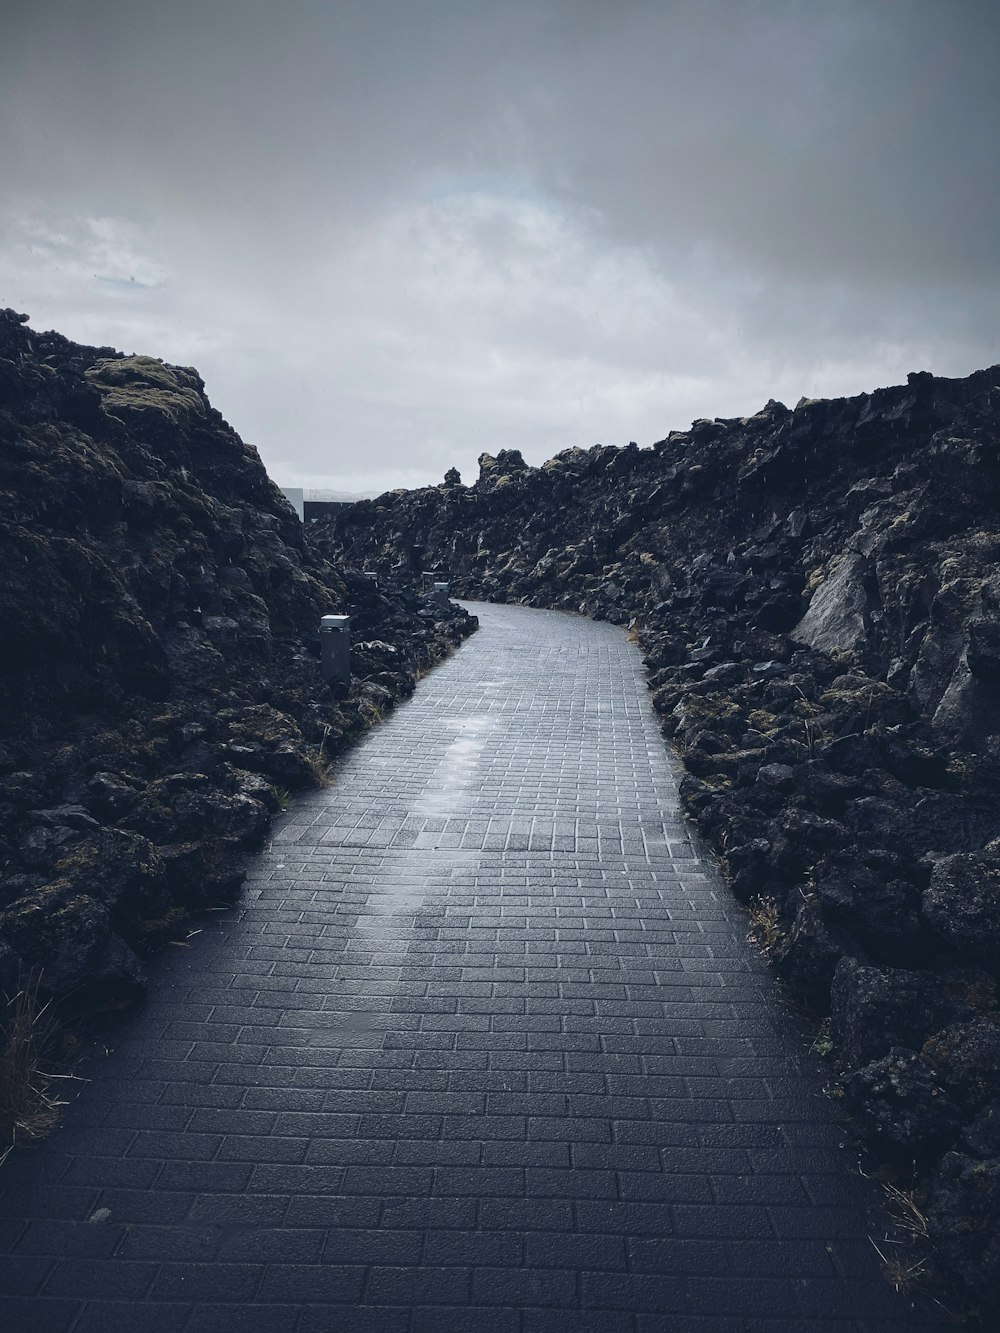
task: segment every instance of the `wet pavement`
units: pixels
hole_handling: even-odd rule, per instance
[[[240,903],[154,964],[148,1001],[85,1070],[93,1077],[51,1138],[0,1167],[0,1327],[10,1333],[257,1333],[689,1333],[893,1333],[934,1326],[888,1287],[869,1239],[885,1226],[865,1213],[875,1194],[841,1146],[819,1063],[745,938],[747,922],[678,814],[678,766],[661,741],[636,651],[621,629],[558,613],[471,604],[484,627],[337,767],[334,785],[295,804],[254,866]]]

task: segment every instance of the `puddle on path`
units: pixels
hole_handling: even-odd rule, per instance
[[[444,721],[443,726],[446,730],[459,732],[455,740],[451,742],[431,777],[423,794],[413,805],[413,814],[427,816],[447,816],[455,813],[459,799],[468,789],[485,744],[485,737],[493,725],[487,715],[470,715],[465,717]]]
[[[444,870],[478,861],[478,853],[461,849],[449,849],[445,852],[407,849],[388,853],[384,868],[396,882],[384,889],[373,886],[349,929],[354,946],[365,954],[371,954],[375,964],[384,959],[389,972],[410,960],[410,945],[422,929],[440,926],[443,908],[438,904],[426,905],[427,892],[442,892],[429,889],[427,876],[436,877]],[[358,1007],[323,1011],[322,1024],[315,1039],[317,1045],[327,1045],[330,1033],[345,1034],[381,1033],[383,1037],[409,1028],[406,1018],[392,1009],[397,996],[394,984],[391,991],[371,996],[352,994],[347,1002]],[[416,961],[423,965],[427,955],[421,951]]]

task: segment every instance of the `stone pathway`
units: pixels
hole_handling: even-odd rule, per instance
[[[57,1133],[0,1169],[0,1327],[10,1333],[257,1333],[805,1333],[895,1333],[928,1325],[879,1276],[864,1209],[873,1196],[839,1145],[819,1066],[775,994],[768,970],[745,945],[746,918],[696,851],[676,805],[676,771],[650,710],[638,657],[621,630],[567,615],[479,605],[483,629],[339,766],[334,785],[302,801],[281,821],[238,906],[155,964],[147,1005],[127,1023]]]

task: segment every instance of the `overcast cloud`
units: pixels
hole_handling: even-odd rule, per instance
[[[696,417],[754,412],[768,399],[853,393],[898,381],[915,368],[958,376],[1000,360],[1000,82],[995,74],[1000,8],[993,0],[695,0],[198,0],[7,0],[0,32],[0,302],[30,313],[33,327],[199,367],[213,402],[259,452],[278,482],[363,491],[438,481],[451,464],[472,481],[479,452],[517,446],[535,463],[572,444],[651,442]]]

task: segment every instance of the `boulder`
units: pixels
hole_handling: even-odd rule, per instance
[[[765,839],[755,838],[729,850],[726,857],[733,892],[740,901],[747,902],[762,895],[764,884],[770,873],[770,861],[771,843]]]
[[[878,962],[901,966],[927,954],[925,933],[918,914],[919,894],[913,886],[899,879],[890,879],[849,853],[833,853],[822,860],[813,871],[813,892],[821,907],[825,918],[856,938]]]
[[[967,652],[967,664],[972,675],[984,685],[996,687],[1000,686],[1000,620],[980,618],[970,622]]]
[[[853,958],[845,958],[837,966],[831,988],[831,1031],[838,1057],[846,1068],[855,1069],[885,1055],[893,1046],[904,1046],[919,1050],[928,1036],[937,1031],[954,1013],[951,1002],[943,996],[940,984],[933,974],[896,968],[889,969],[863,965]]]
[[[982,1159],[950,1151],[944,1158],[934,1180],[932,1198],[927,1214],[928,1232],[940,1262],[979,1298],[985,1310],[996,1309],[1000,1301],[1000,1155]]]
[[[805,901],[799,904],[792,924],[774,949],[773,960],[777,971],[787,981],[798,997],[807,1003],[817,1014],[829,1013],[832,981],[838,966],[852,945],[849,938],[825,922],[823,916],[811,902]]]
[[[131,810],[136,801],[140,784],[126,775],[99,771],[89,778],[85,787],[85,805],[98,818],[113,823]]]
[[[976,961],[994,969],[1000,966],[1000,855],[981,852],[956,854],[939,860],[934,867],[928,887],[922,896],[922,912],[930,928],[943,943],[962,957]]]
[[[769,827],[768,835],[772,844],[772,864],[778,875],[790,881],[795,881],[805,876],[812,865],[827,852],[850,845],[850,834],[840,822],[807,809],[792,807],[783,810]]]
[[[877,1151],[894,1160],[908,1160],[930,1154],[952,1143],[963,1122],[963,1111],[942,1087],[929,1067],[915,1051],[894,1045],[886,1055],[850,1073],[843,1079],[844,1107],[851,1128],[860,1139]]]
[[[1000,1097],[1000,1016],[992,1013],[958,1021],[937,1032],[925,1042],[921,1054],[940,1082],[956,1100],[970,1112],[978,1111],[985,1103]]]
[[[110,997],[133,997],[146,979],[136,955],[113,930],[110,909],[88,896],[77,892],[70,878],[55,882],[20,900],[0,914],[0,933],[27,967],[38,975],[43,993],[57,997],[72,995],[75,1008]]]
[[[1000,1098],[983,1106],[974,1120],[966,1126],[962,1133],[961,1140],[962,1149],[971,1156],[982,1159],[1000,1158]]]
[[[974,750],[979,748],[984,739],[997,735],[1000,730],[1000,690],[992,682],[988,684],[973,674],[964,656],[957,664],[953,674],[931,718],[932,728],[939,742],[948,745],[956,745]]]
[[[845,554],[835,560],[825,578],[815,590],[804,616],[790,631],[789,638],[822,652],[849,652],[866,640],[873,603],[871,591],[872,572],[869,559],[857,554]]]

